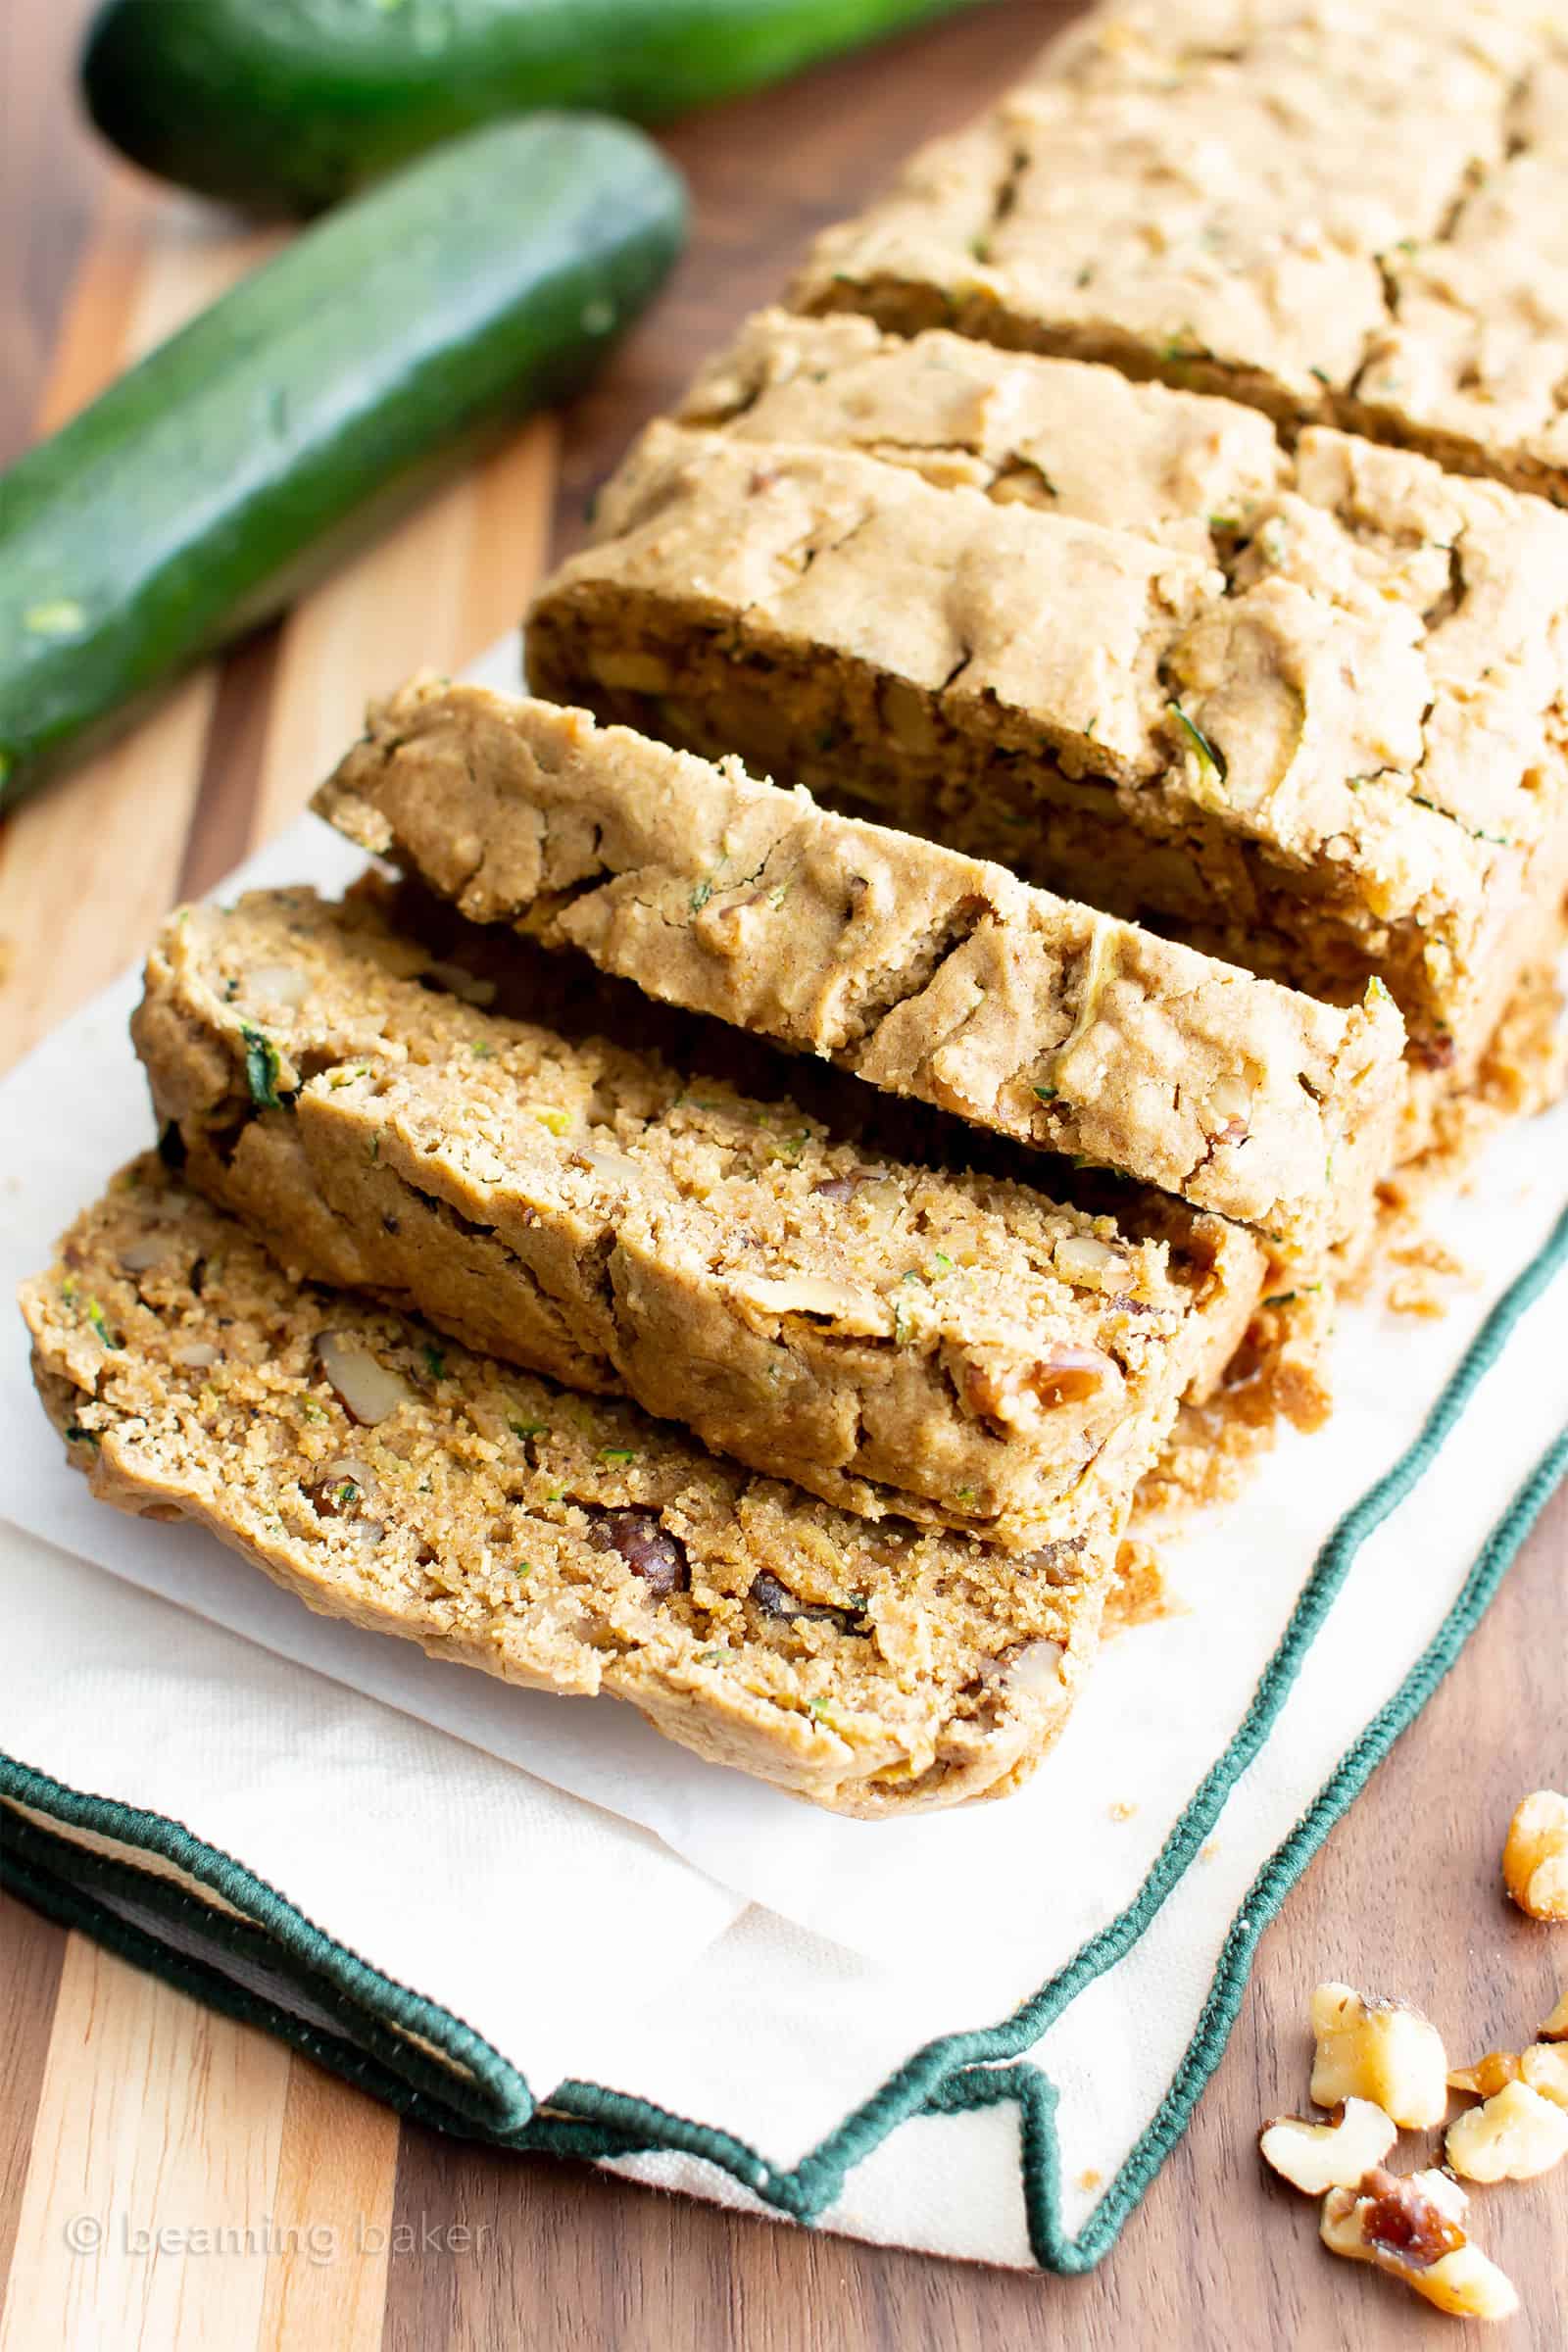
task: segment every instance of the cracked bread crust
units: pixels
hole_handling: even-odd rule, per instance
[[[1568,499],[1568,295],[1559,228],[1568,196],[1568,27],[1549,11],[1500,0],[1422,6],[1410,0],[1110,0],[1065,32],[985,120],[916,153],[886,196],[820,238],[792,293],[805,310],[866,312],[900,333],[942,324],[996,344],[1110,362],[1132,374],[1233,395],[1290,420],[1331,421],[1420,449],[1456,468]]]
[[[1287,451],[1266,418],[1234,403],[1128,381],[1102,368],[995,351],[944,332],[891,338],[860,318],[803,319],[775,310],[750,319],[732,349],[699,374],[678,421],[749,441],[841,448],[911,468],[937,487],[970,487],[998,500],[1188,549],[1224,573],[1226,598],[1243,610],[1264,585],[1286,584],[1363,621],[1383,613],[1421,653],[1420,760],[1407,775],[1412,803],[1442,811],[1483,843],[1507,832],[1528,836],[1543,754],[1568,732],[1568,521],[1494,486],[1446,477],[1433,465],[1331,431],[1310,431]],[[1233,766],[1219,713],[1183,701]],[[1221,640],[1231,662],[1250,640],[1240,627]],[[613,489],[605,515],[614,529]]]
[[[298,891],[251,894],[232,909],[181,909],[155,945],[133,1029],[160,1115],[176,1127],[188,1181],[253,1225],[289,1271],[387,1297],[460,1339],[591,1393],[626,1395],[749,1464],[862,1514],[952,1525],[1016,1551],[1037,1549],[1102,1494],[1120,1510],[1156,1454],[1185,1391],[1209,1387],[1238,1345],[1261,1291],[1262,1250],[1215,1219],[1189,1219],[1176,1249],[1002,1180],[868,1160],[787,1102],[758,1102],[714,1081],[689,1082],[651,1052],[583,1041],[491,1014],[436,987],[457,975],[385,927],[366,904],[336,906]]]
[[[961,487],[1113,530],[1128,530],[1217,564],[1247,532],[1251,518],[1288,482],[1288,464],[1270,419],[1238,404],[1133,382],[1105,368],[1061,360],[1046,366],[938,329],[908,339],[884,333],[867,318],[846,313],[808,318],[771,308],[748,318],[729,347],[703,367],[674,413],[677,422],[750,441],[828,445],[906,466],[938,488]]]
[[[1023,884],[999,866],[819,808],[807,797],[753,780],[732,760],[713,765],[557,707],[425,681],[371,711],[367,735],[318,796],[318,809],[368,850],[399,858],[471,919],[578,949],[654,997],[753,1029],[793,1050],[829,1056],[890,1094],[913,1098],[1033,1146],[1090,1158],[1307,1249],[1360,1222],[1390,1159],[1401,1092],[1401,1022],[1387,1001],[1342,1012]]]
[[[387,1310],[290,1281],[242,1227],[179,1186],[152,1156],[132,1164],[64,1239],[56,1266],[22,1291],[41,1399],[99,1497],[134,1514],[197,1520],[312,1607],[531,1689],[627,1699],[680,1744],[834,1810],[875,1820],[1005,1792],[1029,1775],[1058,1731],[1094,1651],[1113,1544],[1094,1520],[1049,1552],[1013,1560],[960,1537],[861,1522],[725,1462],[627,1403],[586,1398],[455,1347]],[[373,1424],[354,1418],[323,1368],[322,1334],[384,1390]]]
[[[1536,959],[1568,856],[1568,518],[1493,485],[1447,478],[1426,460],[1318,430],[1281,463],[1282,485],[1208,561],[1151,537],[954,486],[828,442],[765,442],[664,423],[649,429],[601,502],[605,540],[567,563],[541,594],[529,621],[529,673],[540,690],[708,754],[722,749],[833,799],[989,856],[1131,917],[1152,912],[1197,944],[1347,1004],[1376,975],[1394,993],[1422,1056],[1469,1076],[1522,965]],[[881,381],[939,422],[925,343],[894,347]],[[1056,363],[984,355],[999,394],[1026,403],[1029,379]],[[844,429],[826,399],[822,432]]]

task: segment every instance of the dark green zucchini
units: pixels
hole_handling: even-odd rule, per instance
[[[98,128],[130,159],[164,177],[251,209],[311,213],[436,141],[500,114],[542,107],[588,108],[650,122],[766,84],[817,60],[964,5],[966,0],[107,0],[90,32],[81,67],[86,105]]]
[[[96,403],[0,477],[0,811],[9,808],[136,700],[203,655],[270,614],[441,467],[529,408],[573,390],[662,278],[682,241],[686,203],[679,177],[638,130],[586,116],[544,116],[490,125],[445,147],[309,231],[113,385]]]

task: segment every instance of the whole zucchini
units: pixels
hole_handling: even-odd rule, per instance
[[[301,586],[453,458],[529,408],[573,390],[662,278],[682,240],[686,199],[678,176],[638,130],[586,116],[544,116],[493,124],[443,148],[305,234],[123,376],[61,431],[0,475],[0,812],[10,808],[128,705],[215,647],[277,611]]]
[[[954,9],[965,0],[107,0],[89,34],[81,71],[87,107],[98,128],[130,159],[164,177],[251,209],[314,212],[443,137],[504,113],[544,107],[588,108],[650,122],[772,81],[814,61]]]

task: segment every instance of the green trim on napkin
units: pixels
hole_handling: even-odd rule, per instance
[[[1344,1517],[1324,1547],[1237,1733],[1188,1803],[1133,1903],[1018,2010],[989,2029],[943,2036],[925,2045],[794,2168],[778,2169],[733,2135],[600,2085],[568,2082],[539,2105],[520,2073],[470,2028],[326,1936],[272,1887],[171,1819],[68,1789],[19,1762],[0,1756],[0,1799],[6,1800],[0,1882],[47,1913],[228,2014],[262,2027],[416,2120],[506,2145],[593,2159],[658,2152],[685,2153],[715,2164],[766,2204],[807,2224],[819,2220],[841,2194],[847,2176],[907,2119],[1013,2102],[1019,2110],[1021,2181],[1032,2252],[1044,2270],[1082,2273],[1103,2259],[1183,2132],[1228,2041],[1260,1936],[1326,1837],[1455,1661],[1568,1465],[1568,1431],[1548,1450],[1499,1520],[1433,1642],[1259,1874],[1228,1934],[1199,2026],[1154,2117],[1078,2235],[1062,2227],[1055,2085],[1024,2057],[1076,1995],[1134,1947],[1191,1866],[1236,1784],[1262,1747],[1361,1545],[1430,1469],[1517,1323],[1568,1259],[1568,1209],[1550,1240],[1492,1310],[1407,1452]],[[152,1869],[127,1858],[139,1852],[169,1867]]]

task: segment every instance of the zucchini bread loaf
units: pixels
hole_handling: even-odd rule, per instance
[[[1568,499],[1568,313],[1559,226],[1568,211],[1568,26],[1558,10],[1496,0],[1107,0],[1052,45],[1036,72],[976,125],[917,152],[881,201],[821,237],[793,292],[805,310],[863,312],[903,334],[944,325],[999,345],[1112,362],[1135,375],[1229,393],[1287,419],[1333,421],[1421,449],[1459,468]]]
[[[252,1224],[286,1268],[411,1306],[443,1331],[590,1394],[625,1394],[746,1463],[860,1513],[948,1524],[1027,1552],[1102,1492],[1120,1512],[1156,1455],[1185,1395],[1201,1398],[1216,1385],[1257,1306],[1266,1257],[1254,1238],[1218,1219],[1176,1212],[1173,1240],[1148,1238],[1006,1181],[890,1162],[875,1164],[785,1101],[757,1101],[713,1080],[689,1081],[648,1049],[564,1038],[444,993],[447,969],[360,902],[336,907],[299,890],[175,913],[153,952],[133,1032],[161,1117],[172,1124],[188,1182]]]
[[[1011,1559],[957,1536],[868,1524],[722,1461],[629,1404],[586,1397],[443,1342],[393,1312],[290,1280],[239,1224],[191,1195],[152,1157],[136,1162],[66,1237],[55,1267],[23,1290],[39,1392],[74,1461],[103,1499],[135,1514],[197,1520],[313,1607],[533,1689],[625,1698],[681,1744],[840,1811],[875,1818],[1005,1793],[1029,1774],[1060,1727],[1092,1655],[1103,1600],[1110,1533],[1094,1515],[1049,1550]]]
[[[1428,460],[1322,429],[1277,455],[1275,488],[1259,490],[1260,450],[1223,403],[1186,402],[1069,364],[967,349],[951,336],[895,345],[838,388],[835,321],[787,399],[742,406],[724,428],[651,427],[601,502],[602,538],[547,583],[529,621],[529,672],[539,690],[707,754],[726,751],[846,806],[990,857],[1126,917],[1153,919],[1200,947],[1347,1004],[1376,976],[1395,995],[1420,1057],[1467,1081],[1522,971],[1550,951],[1568,873],[1568,516],[1493,484],[1448,477]],[[1193,444],[1189,465],[1128,466],[1112,525],[1068,512],[1079,467],[1051,474],[1038,417],[1077,406],[1079,439],[1129,401],[1152,412],[1151,439]],[[968,393],[1007,422],[989,433],[989,486],[939,485],[911,464],[865,453],[857,436],[902,416],[905,441],[952,448],[951,396]],[[1171,477],[1207,499],[1208,548],[1173,526]],[[1021,467],[1062,491],[1016,496]],[[793,438],[761,438],[776,405]]]
[[[1383,989],[1348,1012],[1318,1003],[1090,909],[1026,887],[1000,866],[820,808],[811,800],[553,706],[426,680],[371,711],[366,736],[317,797],[318,809],[367,850],[396,858],[478,924],[505,924],[558,947],[575,947],[655,998],[754,1029],[787,1048],[832,1058],[889,1093],[914,1098],[1038,1148],[1093,1160],[1255,1227],[1298,1252],[1355,1230],[1394,1156],[1403,1027]]]

